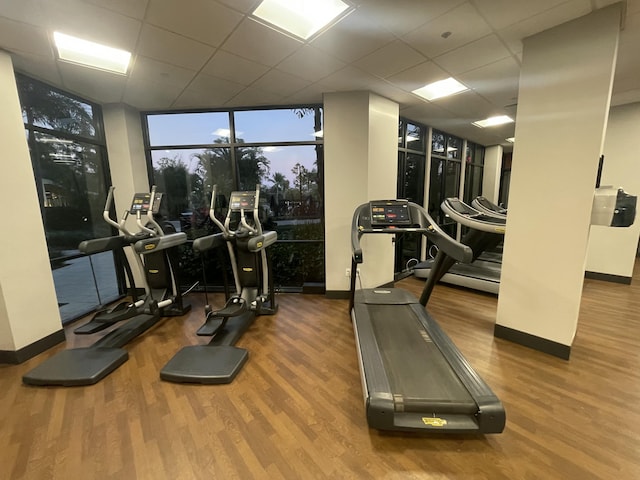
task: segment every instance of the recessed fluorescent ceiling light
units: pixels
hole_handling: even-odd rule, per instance
[[[478,122],[473,122],[473,125],[482,128],[500,125],[508,123],[513,123],[511,122],[515,121],[508,116],[504,115],[498,116],[490,117],[484,120],[476,121]]]
[[[447,79],[431,83],[413,91],[416,94],[430,101],[433,100],[451,95],[467,90],[468,88],[450,76]]]
[[[267,22],[296,36],[306,40],[323,28],[340,15],[345,13],[351,7],[340,0],[263,0],[261,4],[254,10],[253,15]]]
[[[61,60],[112,72],[122,74],[126,74],[131,57],[131,53],[126,51],[117,49],[88,41],[57,32],[54,32],[54,41],[58,51],[58,55]]]

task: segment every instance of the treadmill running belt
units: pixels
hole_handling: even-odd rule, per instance
[[[413,310],[408,305],[369,305],[369,312],[379,349],[381,353],[394,399],[396,411],[416,412],[431,411],[445,413],[463,413],[474,414],[478,408],[473,399],[431,339]]]

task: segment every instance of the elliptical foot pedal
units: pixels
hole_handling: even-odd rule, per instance
[[[45,386],[49,385],[72,386],[92,385],[98,382],[128,360],[128,352],[120,348],[87,347],[74,349],[64,350],[56,354],[23,376],[23,383],[31,385]]]
[[[221,346],[199,345],[184,347],[170,360],[160,372],[160,376],[162,380],[181,383],[222,384],[231,383],[248,359],[248,350],[228,345]]]

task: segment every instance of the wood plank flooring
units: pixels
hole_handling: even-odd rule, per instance
[[[59,388],[27,387],[20,382],[23,374],[62,348],[86,345],[97,337],[75,337],[69,328],[67,342],[19,366],[0,365],[0,478],[7,479],[305,479],[309,478],[356,479],[640,479],[640,270],[637,265],[635,285],[621,285],[586,279],[578,332],[568,362],[492,337],[497,298],[447,286],[437,286],[429,310],[503,402],[507,412],[507,425],[504,434],[485,436],[424,436],[382,433],[368,429],[365,419],[355,345],[346,300],[330,300],[322,296],[279,294],[280,310],[276,316],[260,317],[238,344],[250,350],[249,362],[231,385],[216,386],[181,385],[159,381],[159,370],[182,346],[205,342],[194,334],[203,320],[201,295],[189,296],[194,308],[187,317],[166,320],[126,347],[131,359],[101,382],[91,387]],[[398,284],[419,295],[422,283],[409,277]],[[223,304],[217,295],[214,304]]]

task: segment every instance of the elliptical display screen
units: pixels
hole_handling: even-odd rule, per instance
[[[386,228],[397,226],[408,226],[412,225],[407,201],[397,200],[391,201],[380,201],[370,202],[371,214],[371,227]]]
[[[229,206],[231,211],[249,210],[253,210],[255,205],[255,192],[232,192],[230,198],[230,204]]]

